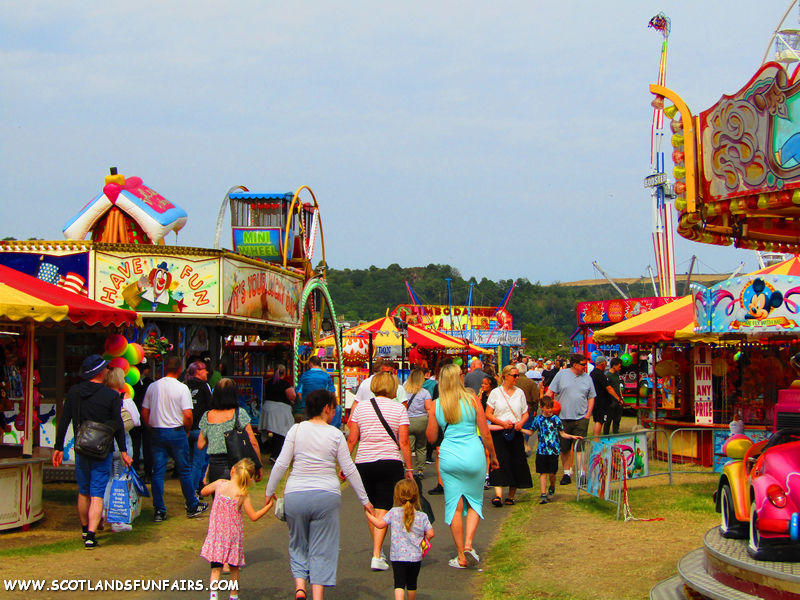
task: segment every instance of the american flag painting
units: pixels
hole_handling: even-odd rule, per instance
[[[84,277],[74,272],[69,272],[65,275],[60,274],[57,266],[51,263],[41,262],[37,274],[37,278],[77,294],[88,297],[88,290],[85,286],[86,281]]]
[[[36,276],[38,278],[49,283],[57,285],[59,281],[60,277],[58,269],[55,265],[51,263],[41,262],[38,272]]]

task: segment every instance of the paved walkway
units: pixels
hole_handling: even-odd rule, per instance
[[[391,570],[383,572],[374,572],[369,569],[372,545],[362,507],[350,488],[343,490],[341,518],[340,551],[337,586],[326,589],[325,598],[332,600],[393,599],[393,578]],[[245,544],[246,567],[240,573],[240,599],[245,600],[290,600],[294,598],[294,586],[289,566],[288,547],[288,529],[283,523],[275,522],[263,534],[250,537]],[[444,496],[432,496],[426,493],[435,485],[435,474],[430,472],[424,482],[425,495],[431,502],[435,516],[433,548],[424,560],[418,583],[418,600],[463,600],[473,597],[473,578],[482,565],[466,570],[452,569],[447,562],[456,555],[455,548],[449,528],[444,522]],[[503,519],[511,514],[513,507],[494,508],[490,503],[494,491],[485,491],[484,508],[484,519],[479,525],[474,546],[480,555],[488,549]],[[173,579],[201,579],[208,583],[209,565],[205,560],[199,559],[182,571],[171,574]],[[207,593],[183,593],[188,597],[207,598]],[[149,597],[159,600],[174,597],[168,594],[157,594]],[[384,551],[389,555],[389,534],[384,542]],[[227,593],[220,592],[219,600],[227,600]],[[250,520],[245,519],[245,532]]]

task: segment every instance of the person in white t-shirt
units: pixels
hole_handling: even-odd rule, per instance
[[[374,363],[372,370],[373,374],[360,384],[355,396],[355,401],[351,408],[351,415],[355,413],[356,406],[359,402],[370,400],[374,395],[370,389],[372,381],[375,375],[379,373],[386,373],[395,374],[393,364],[379,360]],[[394,401],[402,404],[407,407],[407,395],[403,386],[398,386],[396,394],[393,398]]]
[[[187,517],[192,518],[199,516],[209,508],[207,503],[198,502],[191,481],[191,466],[189,462],[189,451],[188,438],[193,419],[193,405],[189,387],[177,380],[182,367],[180,357],[168,357],[165,366],[166,376],[151,384],[148,388],[143,401],[141,414],[142,422],[152,430],[153,473],[152,486],[154,513],[154,522],[163,522],[166,518],[166,508],[163,497],[165,472],[168,458],[172,458],[178,471],[182,491],[186,501]]]
[[[393,508],[395,484],[404,478],[413,479],[413,469],[409,438],[409,421],[408,412],[403,404],[391,400],[396,396],[399,385],[397,377],[390,373],[384,372],[372,376],[371,387],[372,398],[361,402],[355,407],[349,423],[350,431],[348,446],[351,453],[358,443],[355,462],[370,501],[375,509],[374,515],[379,518]],[[389,565],[382,553],[382,546],[387,530],[379,529],[368,523],[373,540],[372,570],[387,570]],[[378,415],[378,410],[391,431],[391,436]]]

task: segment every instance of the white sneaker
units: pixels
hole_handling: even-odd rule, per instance
[[[389,569],[389,565],[385,558],[374,558],[374,556],[371,560],[371,570],[376,571],[385,571]]]

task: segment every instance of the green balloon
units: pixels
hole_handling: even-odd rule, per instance
[[[625,353],[619,356],[623,366],[627,367],[631,365],[633,361],[632,357],[629,353]]]
[[[457,358],[453,359],[453,363],[458,366],[462,366],[463,362],[463,359],[460,357],[455,357]]]

